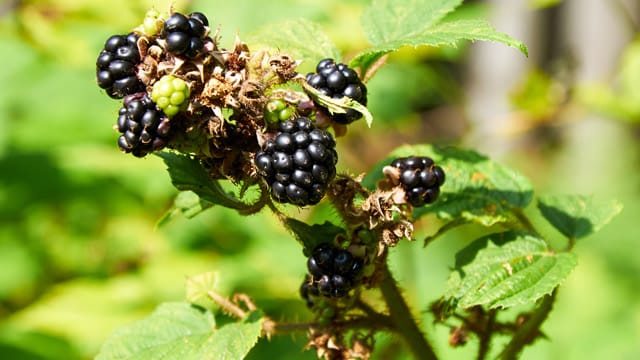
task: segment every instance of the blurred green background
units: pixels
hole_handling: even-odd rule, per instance
[[[118,152],[114,125],[120,103],[110,99],[95,85],[95,59],[108,35],[127,32],[141,22],[147,8],[167,9],[169,1],[10,0],[0,4],[0,262],[0,359],[90,359],[114,329],[146,316],[160,301],[183,300],[186,277],[209,271],[218,271],[220,293],[247,292],[272,318],[301,321],[311,317],[296,292],[305,272],[305,260],[298,245],[268,212],[243,219],[230,210],[214,208],[191,220],[177,219],[159,228],[157,222],[170,207],[176,193],[159,157],[139,159]],[[530,176],[538,193],[592,193],[599,199],[619,199],[625,206],[624,212],[602,231],[578,244],[579,266],[562,287],[554,311],[543,329],[549,339],[524,350],[523,359],[640,359],[640,231],[637,226],[640,213],[640,52],[637,38],[640,5],[636,1],[600,0],[554,1],[467,1],[457,16],[487,16],[498,29],[524,41],[530,47],[530,58],[498,44],[460,44],[458,48],[403,50],[391,56],[388,63],[369,84],[369,106],[376,119],[371,130],[359,121],[340,142],[340,169],[355,173],[365,172],[399,144],[427,142],[478,149]],[[367,1],[175,1],[176,10],[205,12],[213,25],[222,25],[222,46],[230,47],[236,34],[247,38],[264,28],[290,18],[303,17],[319,23],[348,58],[367,44],[358,19]],[[401,243],[392,253],[391,265],[418,314],[443,292],[454,253],[484,230],[470,225],[451,232],[425,250],[415,251],[420,244]],[[250,358],[314,359],[313,351],[303,351],[305,340],[303,334],[260,341]],[[443,358],[474,358],[473,342],[460,350],[447,347],[448,328],[435,325],[424,310],[422,322]],[[406,357],[396,336],[380,336],[377,359]],[[543,224],[533,203],[527,210],[545,235],[560,240],[558,234]],[[433,232],[438,221],[427,219],[418,226],[419,238]],[[302,215],[321,222],[328,212],[323,205]],[[303,72],[314,64],[302,64]]]

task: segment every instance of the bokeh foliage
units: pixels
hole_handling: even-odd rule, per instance
[[[3,88],[0,94],[0,357],[10,359],[91,359],[112,330],[149,314],[160,301],[183,301],[186,277],[212,270],[220,274],[217,286],[221,293],[248,292],[269,316],[302,319],[309,316],[296,292],[306,265],[298,243],[267,213],[246,218],[215,206],[191,221],[178,217],[159,227],[158,222],[172,206],[175,191],[160,157],[137,159],[118,152],[113,129],[119,103],[107,99],[94,83],[94,60],[108,34],[125,32],[140,21],[148,7],[167,8],[169,1],[125,1],[46,0],[5,2],[0,11],[0,52],[4,59],[0,71]],[[631,45],[621,64],[618,88],[601,83],[577,102],[611,116],[603,121],[617,137],[588,143],[589,148],[605,152],[610,162],[591,164],[592,173],[580,177],[580,164],[590,164],[589,152],[572,151],[568,145],[553,153],[525,147],[504,160],[533,178],[536,186],[549,193],[577,191],[597,194],[599,199],[619,198],[625,202],[625,212],[602,232],[578,244],[580,264],[559,295],[555,311],[543,330],[552,340],[527,350],[525,356],[577,358],[632,358],[640,355],[636,342],[640,335],[640,298],[638,294],[640,263],[635,253],[638,237],[636,220],[640,213],[637,125],[617,123],[618,118],[637,124],[637,112],[634,103],[634,64],[637,45]],[[376,118],[372,130],[361,123],[350,129],[348,145],[342,145],[340,165],[344,171],[365,172],[398,144],[409,142],[462,143],[467,120],[451,120],[436,110],[464,109],[464,85],[459,74],[468,58],[467,46],[437,50],[427,48],[395,54],[370,84],[370,109]],[[365,1],[209,1],[176,2],[177,9],[198,9],[223,26],[222,45],[231,45],[236,34],[250,38],[272,24],[302,17],[317,22],[338,46],[347,59],[362,49],[366,39],[357,26]],[[446,288],[448,267],[455,265],[454,253],[486,230],[471,224],[451,232],[430,247],[429,252],[416,251],[416,244],[401,244],[392,255],[392,265],[413,304],[424,307]],[[523,79],[527,102],[515,101],[514,108],[532,107],[533,117],[557,116],[559,102],[549,98],[551,79],[548,74]],[[301,352],[305,339],[284,337],[258,344],[249,357],[289,359],[314,358],[311,352]],[[448,349],[446,329],[436,327],[438,349],[444,358],[469,358],[475,349]],[[379,338],[380,357],[397,353],[397,338]],[[439,220],[426,217],[418,230],[425,236],[433,232]],[[319,221],[332,216],[319,208],[307,216]],[[586,115],[573,112],[563,117],[579,123]],[[485,7],[467,6],[467,13],[487,12]],[[573,130],[567,123],[559,130],[564,136]],[[422,326],[430,327],[432,319],[425,313]],[[544,228],[545,233],[555,234],[552,228]],[[594,98],[612,101],[594,103]],[[527,210],[536,214],[535,204]]]

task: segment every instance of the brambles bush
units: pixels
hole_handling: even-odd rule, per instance
[[[585,196],[539,196],[536,200],[542,216],[566,238],[566,246],[559,249],[535,229],[522,210],[535,199],[531,184],[523,175],[471,150],[438,147],[425,144],[401,146],[364,176],[336,172],[340,156],[335,144],[348,140],[348,126],[359,119],[371,126],[375,118],[367,109],[367,83],[385,63],[386,55],[404,46],[447,46],[462,40],[497,41],[527,53],[525,45],[495,30],[484,20],[452,20],[444,16],[457,8],[462,1],[415,1],[403,3],[377,0],[365,12],[362,26],[372,46],[342,63],[334,46],[311,24],[300,22],[279,30],[290,37],[272,47],[252,49],[238,37],[230,50],[220,46],[218,32],[206,14],[150,11],[133,33],[110,36],[96,62],[97,83],[112,98],[123,99],[116,125],[119,149],[140,158],[155,153],[164,160],[175,188],[198,195],[197,207],[178,209],[194,214],[216,205],[247,215],[270,210],[299,243],[307,261],[307,274],[301,274],[300,294],[315,319],[305,325],[273,320],[245,293],[228,297],[218,294],[208,274],[189,279],[189,300],[206,298],[239,320],[219,326],[210,307],[194,302],[164,303],[146,319],[117,330],[104,345],[97,359],[145,358],[208,359],[245,357],[260,336],[270,337],[297,331],[308,334],[308,346],[327,359],[369,358],[375,351],[375,335],[383,331],[400,335],[417,359],[434,359],[438,356],[418,325],[387,264],[389,252],[402,241],[415,241],[414,224],[424,216],[435,215],[445,224],[422,242],[424,247],[452,228],[474,222],[492,231],[458,252],[447,290],[428,306],[439,324],[451,328],[450,346],[463,346],[469,341],[478,341],[478,359],[494,354],[514,359],[524,347],[545,335],[539,329],[551,310],[559,286],[577,264],[572,251],[577,240],[598,230],[622,209],[618,203],[598,203]],[[312,206],[326,200],[340,219],[311,225],[293,216],[296,208]],[[530,309],[509,319],[497,314],[519,305],[530,305]],[[296,71],[302,60],[315,63],[315,72],[303,74]],[[497,335],[510,338],[502,349],[491,349]],[[385,307],[370,303],[368,294],[380,292]],[[297,59],[287,51],[307,55]]]

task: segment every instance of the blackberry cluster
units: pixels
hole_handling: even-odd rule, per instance
[[[184,56],[188,58],[194,58],[204,51],[204,41],[209,23],[207,17],[203,14],[199,12],[194,12],[187,16],[176,12],[165,21],[162,32],[162,36],[166,41],[166,47],[169,52],[175,55]]]
[[[98,86],[106,91],[110,97],[118,99],[137,92],[144,91],[144,84],[136,77],[137,67],[141,60],[137,44],[138,36],[131,32],[129,35],[114,35],[108,38],[96,61],[96,74]]]
[[[150,99],[148,95],[141,98],[125,99],[124,105],[119,111],[119,116],[117,122],[118,131],[123,134],[118,139],[119,148],[126,153],[131,153],[137,157],[142,157],[151,152],[162,149],[167,145],[170,127],[169,119],[159,110],[154,102]]]
[[[406,192],[406,200],[413,206],[418,207],[432,203],[438,198],[440,191],[440,186],[442,186],[445,180],[445,174],[442,168],[435,165],[433,160],[429,157],[413,156],[394,159],[390,165],[400,170],[399,182]]]
[[[339,248],[327,243],[324,243],[315,248],[307,262],[308,273],[300,289],[300,294],[310,308],[314,305],[310,295],[316,296],[333,297],[344,297],[356,284],[356,280],[362,270],[364,262],[362,258],[356,257],[346,250]]]
[[[328,58],[322,60],[317,64],[316,73],[310,73],[305,77],[308,84],[315,88],[324,95],[335,98],[349,97],[363,105],[367,105],[367,89],[364,83],[360,79],[355,71],[342,63],[336,64],[333,59]],[[362,117],[361,113],[353,109],[348,109],[345,113],[332,115],[333,121],[343,124],[348,124]]]
[[[258,172],[267,182],[271,189],[272,197],[277,201],[283,203],[291,203],[299,206],[312,205],[318,203],[324,195],[330,182],[336,175],[337,154],[335,150],[335,140],[331,134],[314,126],[310,119],[302,116],[293,120],[288,120],[280,123],[279,130],[274,139],[266,142],[262,150],[257,153],[254,159]]]

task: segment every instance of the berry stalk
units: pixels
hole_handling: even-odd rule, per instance
[[[414,355],[416,359],[422,359],[427,360],[431,359],[436,360],[437,356],[414,320],[409,308],[396,283],[386,263],[381,269],[382,278],[380,284],[380,288],[385,301],[389,309],[391,319],[394,323],[396,332],[404,338]]]

